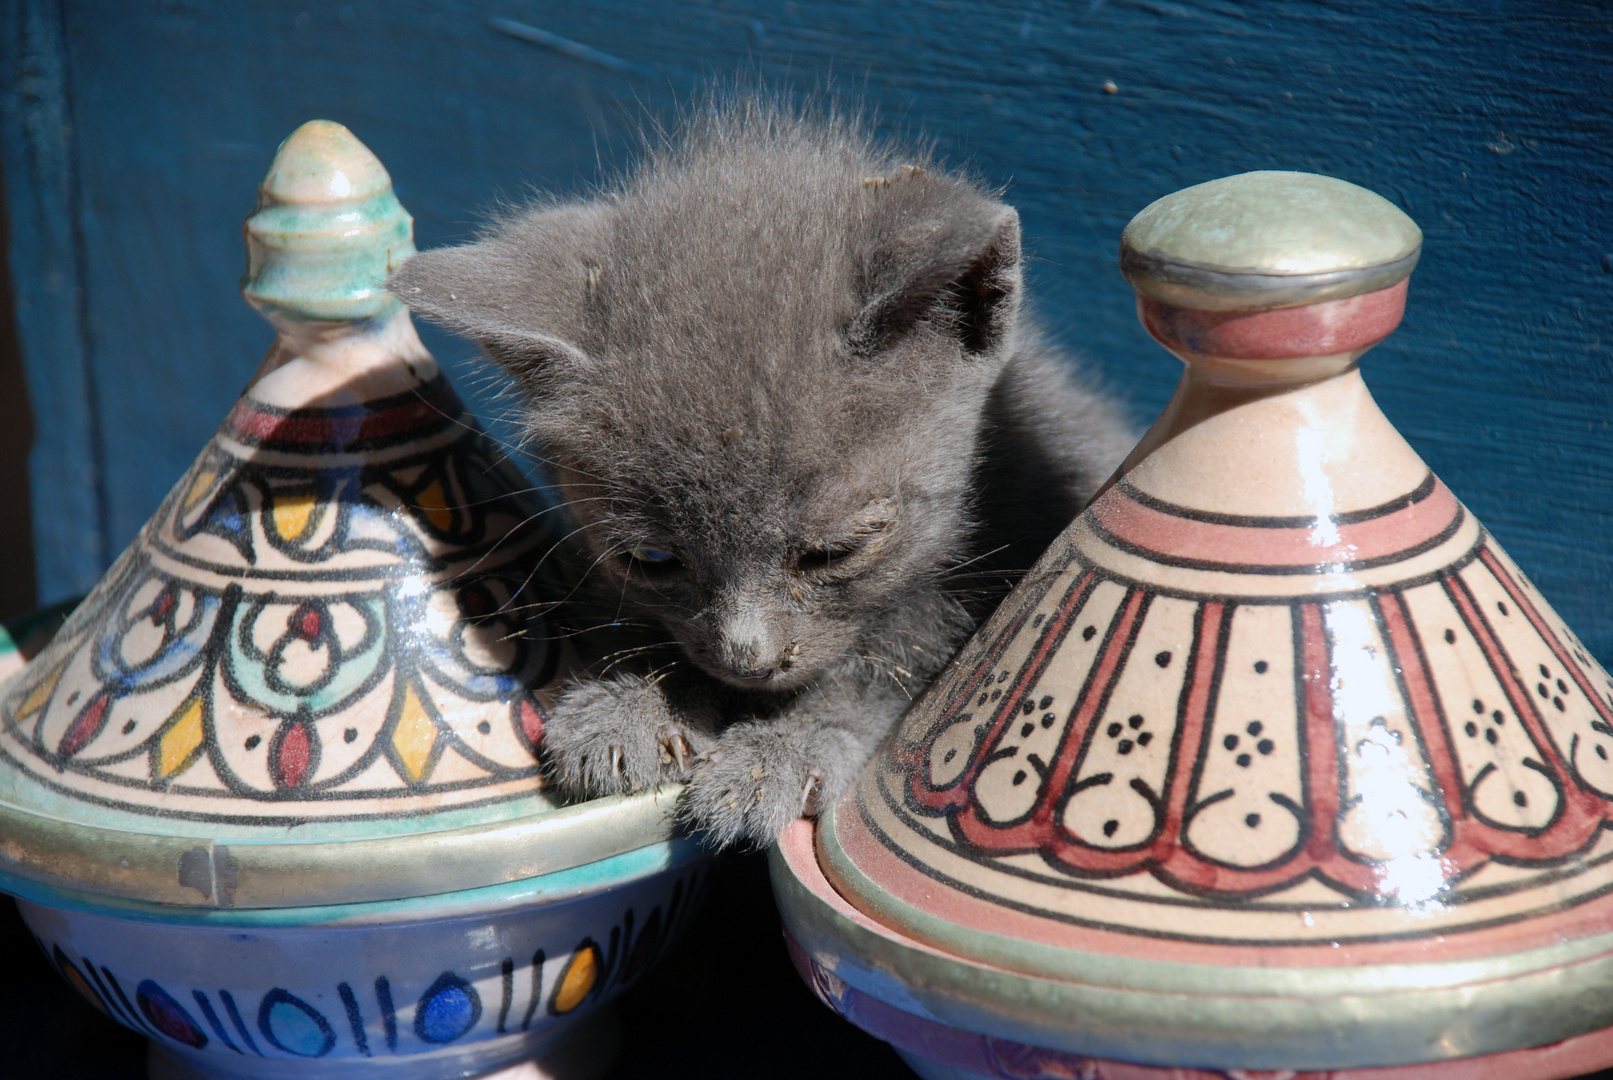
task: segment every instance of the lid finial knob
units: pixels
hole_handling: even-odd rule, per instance
[[[1299,172],[1261,171],[1231,176],[1190,187],[1160,199],[1141,211],[1122,233],[1120,271],[1137,291],[1139,318],[1154,337],[1184,359],[1273,360],[1345,355],[1353,359],[1391,333],[1403,314],[1407,281],[1420,255],[1422,235],[1415,223],[1392,203],[1371,191],[1335,178]]]
[[[412,218],[397,201],[389,174],[375,155],[342,124],[316,119],[302,125],[282,143],[259,188],[258,206],[246,223],[247,267],[240,286],[244,298],[275,323],[341,322],[378,320],[397,311],[400,303],[383,288],[388,274],[415,252]]]

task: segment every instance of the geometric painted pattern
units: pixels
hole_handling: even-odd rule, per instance
[[[264,985],[249,963],[219,973],[193,987],[165,974],[120,970],[118,960],[82,952],[70,942],[34,940],[78,993],[104,1014],[160,1044],[242,1058],[383,1059],[433,1053],[446,1046],[484,1043],[531,1031],[585,1013],[638,981],[687,925],[703,898],[709,876],[697,868],[657,887],[647,913],[632,906],[589,914],[593,932],[545,944],[517,921],[504,927],[510,952],[499,959],[443,955],[452,968],[421,978],[421,964],[378,957],[375,969],[329,970],[316,982]],[[269,975],[272,979],[300,974],[295,966]]]
[[[1505,555],[1431,474],[1418,489],[1381,507],[1324,521],[1227,517],[1164,504],[1121,482],[1099,499],[915,709],[860,791],[857,812],[836,819],[841,833],[871,833],[915,870],[972,894],[1068,922],[1170,938],[1182,904],[1193,906],[1195,934],[1210,940],[1267,939],[1279,925],[1295,940],[1369,939],[1406,930],[1402,908],[1418,909],[1420,933],[1505,922],[1593,897],[1613,887],[1613,682]],[[1147,562],[1173,568],[1172,588],[1143,586]]]
[[[559,653],[543,614],[554,585],[532,569],[553,539],[526,482],[504,462],[440,377],[416,391],[354,406],[281,410],[245,397],[136,541],[0,704],[0,763],[72,796],[141,813],[265,824],[397,814],[531,794],[537,782],[536,748],[545,722],[540,690],[556,676]]]

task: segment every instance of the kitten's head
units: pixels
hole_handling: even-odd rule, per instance
[[[530,404],[525,420],[610,588],[634,614],[654,613],[700,667],[730,684],[783,691],[805,684],[829,665],[868,652],[868,635],[967,553],[976,435],[987,394],[1013,347],[1021,281],[1019,227],[1016,213],[972,181],[873,145],[851,120],[807,117],[769,103],[745,100],[699,114],[675,143],[655,151],[621,183],[594,200],[536,206],[500,222],[477,244],[419,253],[388,284],[412,309],[477,339],[516,380]]]

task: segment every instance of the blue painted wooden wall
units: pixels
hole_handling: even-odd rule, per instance
[[[578,192],[622,159],[642,110],[664,116],[708,77],[749,69],[806,87],[827,79],[877,105],[886,127],[923,133],[1006,188],[1024,214],[1038,310],[1064,343],[1099,363],[1142,420],[1164,403],[1177,366],[1144,336],[1114,264],[1118,233],[1132,214],[1160,194],[1246,168],[1295,168],[1334,174],[1384,193],[1421,223],[1427,240],[1404,327],[1365,362],[1370,385],[1411,442],[1496,533],[1604,662],[1613,656],[1613,18],[1605,2],[1394,2],[1211,0],[688,2],[654,0],[310,3],[167,0],[9,0],[0,13],[1,133],[20,339],[38,434],[31,467],[41,600],[85,589],[133,534],[209,434],[267,347],[270,332],[237,298],[242,220],[278,141],[306,118],[346,122],[388,164],[424,247],[464,239],[491,201],[535,187]],[[490,27],[490,17],[510,18],[617,56],[631,71],[524,42]],[[480,381],[464,343],[432,335],[430,342],[468,390]]]

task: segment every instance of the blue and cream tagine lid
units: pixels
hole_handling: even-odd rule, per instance
[[[511,881],[581,865],[669,837],[671,795],[652,793],[564,807],[543,789],[537,754],[551,688],[568,662],[545,614],[562,589],[544,559],[556,537],[529,484],[478,428],[416,336],[406,311],[381,287],[388,272],[414,252],[411,223],[378,159],[341,125],[314,120],[282,144],[246,228],[249,258],[241,292],[280,332],[262,368],[186,475],[45,651],[0,688],[0,887],[26,895],[32,884],[165,904],[210,907],[284,907],[412,897]]]

